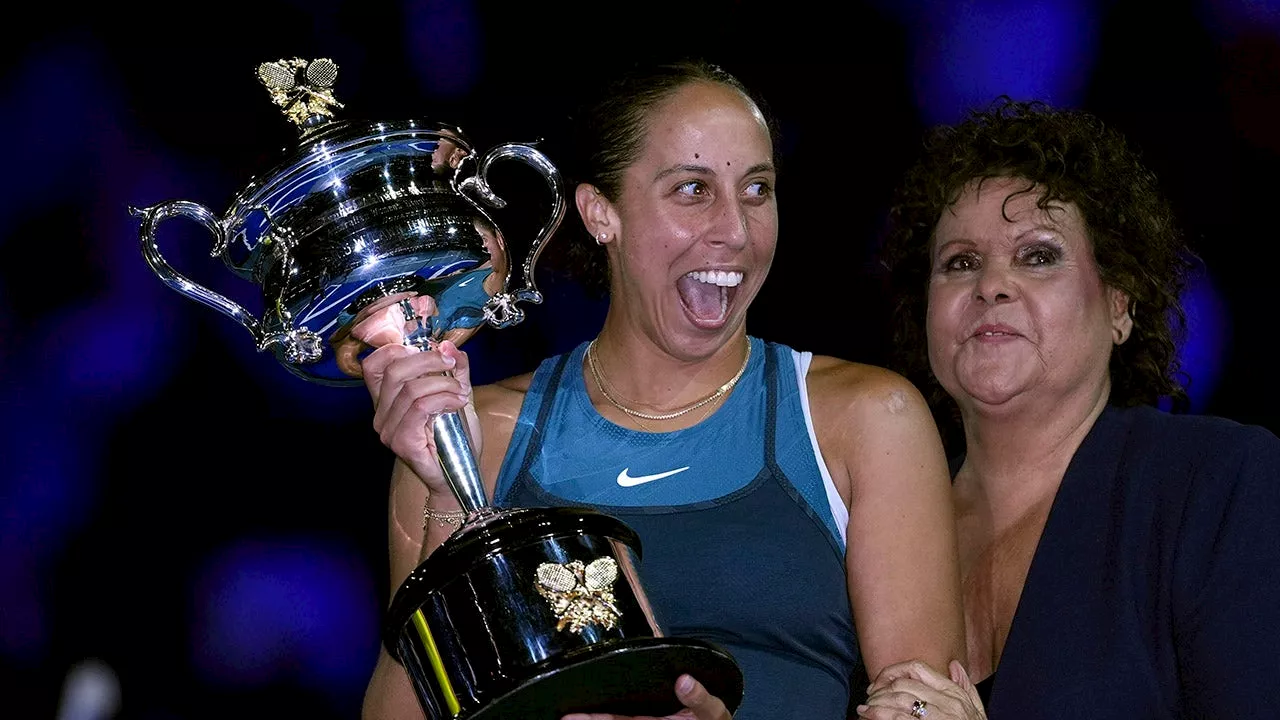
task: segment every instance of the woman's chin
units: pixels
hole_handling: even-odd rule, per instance
[[[967,384],[961,387],[964,400],[960,401],[962,405],[968,405],[977,409],[988,411],[1010,409],[1018,405],[1018,400],[1024,397],[1024,388],[1021,384],[995,383],[988,382]]]

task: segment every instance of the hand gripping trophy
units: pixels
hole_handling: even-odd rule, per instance
[[[541,303],[533,272],[542,247],[564,218],[566,194],[559,171],[547,157],[529,144],[506,143],[478,155],[458,128],[431,122],[335,120],[337,65],[329,59],[262,62],[256,73],[283,114],[300,129],[299,146],[279,164],[240,191],[222,217],[197,202],[173,200],[130,211],[140,219],[141,252],[152,270],[169,287],[234,319],[248,330],[260,351],[270,350],[286,369],[307,381],[334,386],[361,384],[360,355],[371,348],[351,335],[351,328],[374,313],[390,311],[404,321],[403,343],[428,348],[445,339],[459,345],[485,325],[501,329],[523,321],[522,303]],[[583,508],[494,508],[488,501],[464,423],[457,412],[438,415],[432,428],[442,468],[466,516],[461,527],[414,570],[393,596],[384,623],[383,643],[406,669],[424,712],[431,718],[552,720],[569,711],[661,716],[679,710],[671,688],[680,673],[691,672],[734,711],[742,698],[742,673],[729,653],[709,642],[665,636],[645,597],[638,572],[641,544],[633,529],[611,516]],[[212,234],[212,252],[232,273],[260,288],[264,311],[259,315],[174,270],[159,251],[155,233],[164,220],[179,216],[195,220]],[[490,210],[507,206],[490,188],[487,175],[492,164],[512,160],[532,167],[551,193],[551,211],[522,256],[520,287],[511,287],[515,259]]]

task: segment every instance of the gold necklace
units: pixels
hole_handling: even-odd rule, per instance
[[[654,421],[663,421],[676,418],[703,407],[719,399],[730,392],[745,372],[751,355],[751,348],[749,339],[742,365],[734,376],[708,396],[681,409],[666,414],[650,414],[631,409],[620,403],[605,387],[609,384],[602,376],[597,366],[595,350],[596,341],[594,338],[588,346],[586,353],[589,367],[597,387],[604,398],[617,409],[632,417]]]

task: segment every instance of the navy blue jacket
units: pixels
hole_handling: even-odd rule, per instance
[[[1170,415],[1149,407],[1126,409],[1106,408],[1073,458],[1048,516],[994,680],[988,709],[990,720],[1067,719],[1249,718],[1280,717],[1280,439],[1266,429],[1212,417]]]

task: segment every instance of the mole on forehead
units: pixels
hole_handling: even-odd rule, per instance
[[[731,167],[732,165],[732,161],[726,160],[725,163],[726,167]],[[694,159],[696,160],[700,160],[700,156],[699,152],[694,154]]]

